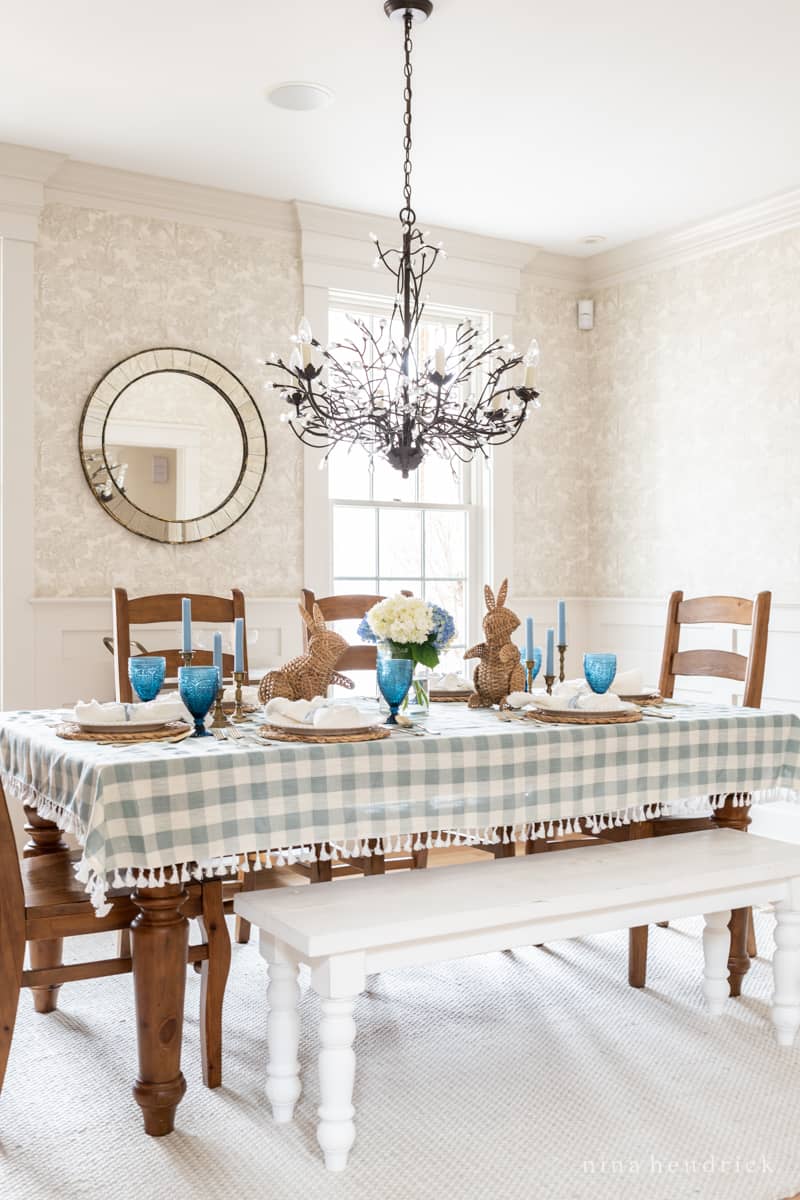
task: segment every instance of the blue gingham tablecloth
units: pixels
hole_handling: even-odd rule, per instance
[[[429,735],[394,734],[384,741],[325,745],[277,743],[265,746],[192,738],[175,745],[152,743],[119,748],[58,738],[54,727],[69,714],[51,711],[0,714],[0,776],[6,791],[77,836],[84,852],[77,871],[99,912],[103,912],[108,885],[158,886],[171,879],[175,868],[183,881],[230,870],[246,855],[262,852],[257,867],[313,855],[314,844],[331,844],[333,856],[369,852],[368,839],[379,839],[377,853],[420,847],[420,834],[439,835],[431,844],[495,842],[498,837],[524,839],[575,826],[580,817],[590,829],[652,816],[674,801],[735,793],[743,804],[796,795],[800,781],[800,718],[794,714],[705,706],[663,709],[672,719],[648,719],[628,725],[560,726],[501,722],[494,711],[468,710],[465,705],[434,705],[426,723]]]

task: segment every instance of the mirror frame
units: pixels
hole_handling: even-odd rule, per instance
[[[244,516],[256,498],[265,475],[268,453],[266,433],[262,417],[250,393],[238,377],[216,360],[196,351],[171,347],[147,349],[118,362],[99,380],[84,405],[78,432],[79,453],[84,476],[95,500],[112,518],[131,532],[154,541],[177,545],[206,540],[224,532]],[[188,374],[213,388],[232,409],[242,437],[243,451],[242,464],[236,483],[220,505],[209,512],[187,520],[170,520],[158,517],[137,506],[114,482],[105,452],[105,430],[114,404],[130,385],[147,376],[164,372]],[[98,495],[87,464],[88,455],[102,454],[113,496],[107,502]]]

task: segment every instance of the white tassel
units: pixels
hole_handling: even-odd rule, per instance
[[[239,857],[239,869],[243,875],[250,872],[251,869],[249,859],[249,855],[245,853]]]
[[[554,829],[553,824],[551,821],[547,828],[546,836],[549,838],[554,838]]]
[[[132,869],[133,868],[128,868],[125,875],[124,883],[126,888],[132,888],[136,886],[136,877]]]
[[[115,889],[121,889],[125,886],[123,880],[120,876],[118,868],[114,872],[113,878],[111,886]]]
[[[286,863],[282,849],[279,849],[277,853],[276,865],[279,867],[283,867]]]
[[[384,857],[386,852],[383,838],[377,840],[377,843],[374,849],[373,853],[377,856]]]
[[[318,859],[322,862],[326,862],[331,860],[331,854],[328,848],[328,843],[323,843],[319,852]]]
[[[267,851],[264,855],[263,862],[264,869],[272,869],[273,865],[272,861],[271,852]]]

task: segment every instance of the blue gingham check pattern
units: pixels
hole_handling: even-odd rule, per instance
[[[277,848],[328,842],[339,844],[447,829],[469,832],[480,838],[494,827],[517,827],[597,814],[635,815],[644,807],[719,793],[755,793],[755,801],[778,789],[795,791],[800,781],[800,718],[793,714],[703,706],[673,710],[672,720],[652,719],[629,725],[559,726],[499,722],[496,713],[436,705],[427,723],[439,736],[394,735],[385,741],[329,745],[287,744],[255,746],[193,738],[174,746],[142,744],[121,749],[60,739],[54,730],[63,712],[21,712],[0,715],[0,776],[7,790],[78,836],[83,849],[82,876],[104,889],[105,879],[131,868],[160,868]]]

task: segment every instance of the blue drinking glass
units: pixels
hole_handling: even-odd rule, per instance
[[[376,666],[378,686],[390,709],[386,724],[397,724],[397,713],[411,685],[415,664],[413,660],[406,657],[394,657],[392,644],[380,642],[377,647],[377,661]]]
[[[192,736],[197,737],[211,736],[205,728],[204,720],[215,700],[220,683],[218,668],[213,666],[185,666],[178,669],[179,694],[195,721],[195,731]]]
[[[541,668],[543,652],[541,647],[534,647],[533,654],[533,664],[532,679],[535,680]],[[526,672],[526,685],[527,683],[527,668],[526,666],[527,660],[525,647],[523,646],[520,651],[520,658],[523,668]]]
[[[159,692],[164,682],[166,674],[166,658],[159,656],[131,656],[128,660],[128,676],[132,686],[141,700],[145,702],[155,699]]]
[[[607,691],[617,672],[617,655],[610,653],[585,653],[583,659],[584,675],[589,686],[594,693],[603,694]]]

